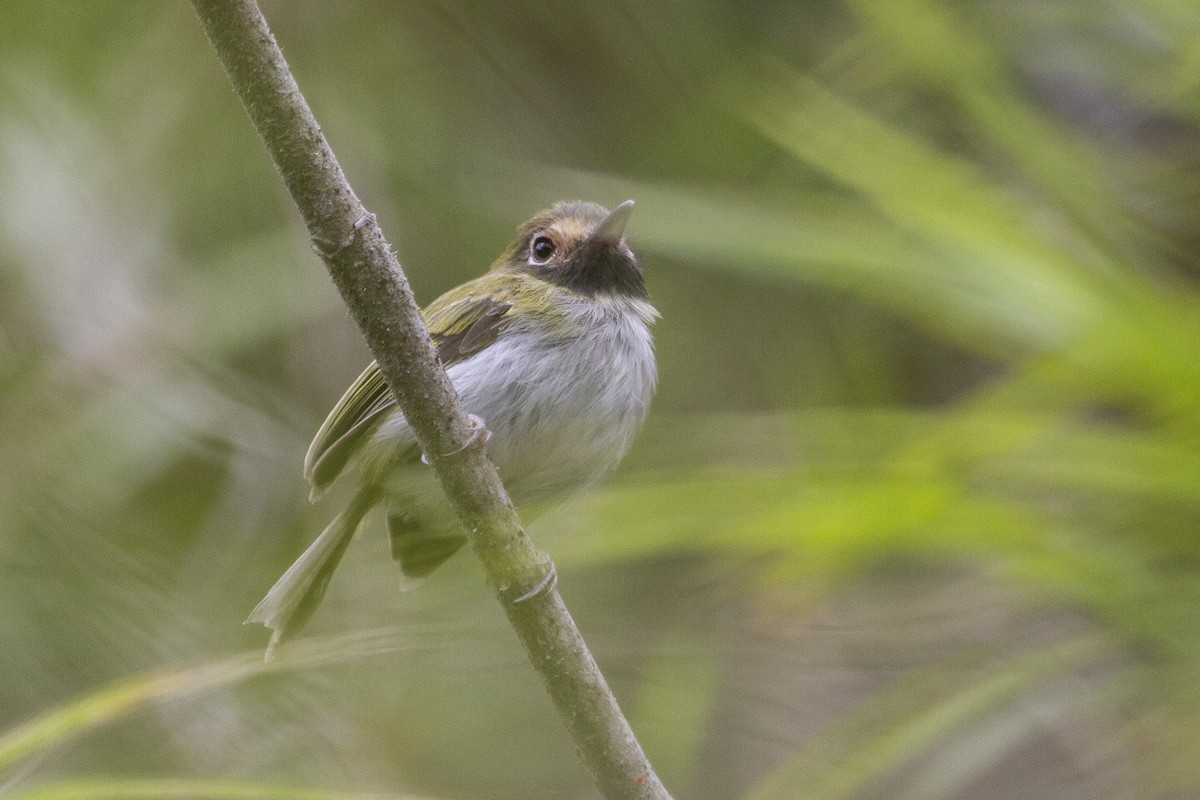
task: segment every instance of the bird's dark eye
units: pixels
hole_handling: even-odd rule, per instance
[[[531,241],[530,250],[530,263],[537,265],[541,265],[545,264],[552,258],[555,253],[557,248],[554,242],[548,236],[538,236]]]

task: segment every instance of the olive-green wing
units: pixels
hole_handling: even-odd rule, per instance
[[[506,298],[493,295],[469,295],[444,304],[437,300],[425,311],[424,316],[440,360],[445,369],[484,349],[495,341],[507,323],[512,321],[511,311],[513,304]]]
[[[374,360],[349,388],[330,413],[311,443],[304,462],[304,475],[312,486],[314,497],[330,485],[341,473],[363,439],[387,413],[395,407],[395,400]]]
[[[368,436],[383,419],[396,408],[396,402],[376,363],[372,362],[337,403],[315,436],[306,456],[304,473],[316,495],[333,483]],[[479,279],[443,296],[428,307],[423,315],[443,365],[448,367],[485,348],[496,340],[506,323],[512,304],[479,286]],[[414,448],[413,460],[419,455]]]

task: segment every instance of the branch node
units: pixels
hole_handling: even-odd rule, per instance
[[[334,259],[353,244],[355,238],[364,227],[376,221],[376,215],[371,212],[366,212],[357,219],[353,225],[351,231],[340,244],[332,242],[319,236],[313,236],[311,239],[313,250],[326,259]]]

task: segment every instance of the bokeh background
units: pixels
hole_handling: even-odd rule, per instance
[[[560,198],[639,202],[630,230],[657,307],[661,387],[643,437],[604,488],[537,521],[530,533],[557,559],[563,592],[665,782],[681,798],[1088,798],[1186,798],[1200,794],[1200,173],[1200,12],[1192,0],[919,0],[631,2],[275,2],[264,5],[299,81],[359,194],[380,219],[423,303],[484,270],[527,216]],[[416,590],[402,592],[378,525],[361,532],[307,637],[268,670],[260,664],[265,632],[240,621],[337,509],[337,498],[310,507],[299,467],[311,433],[369,357],[186,3],[6,1],[0,9],[0,796],[13,798],[377,796],[500,799],[596,796],[471,557],[461,555]]]

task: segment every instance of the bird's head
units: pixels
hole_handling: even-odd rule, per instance
[[[633,200],[623,202],[610,212],[597,204],[586,202],[561,202],[535,215],[520,227],[516,238],[492,267],[493,271],[524,272],[578,294],[590,297],[604,296],[645,300],[647,294],[640,265],[624,238],[625,228],[634,206]]]

